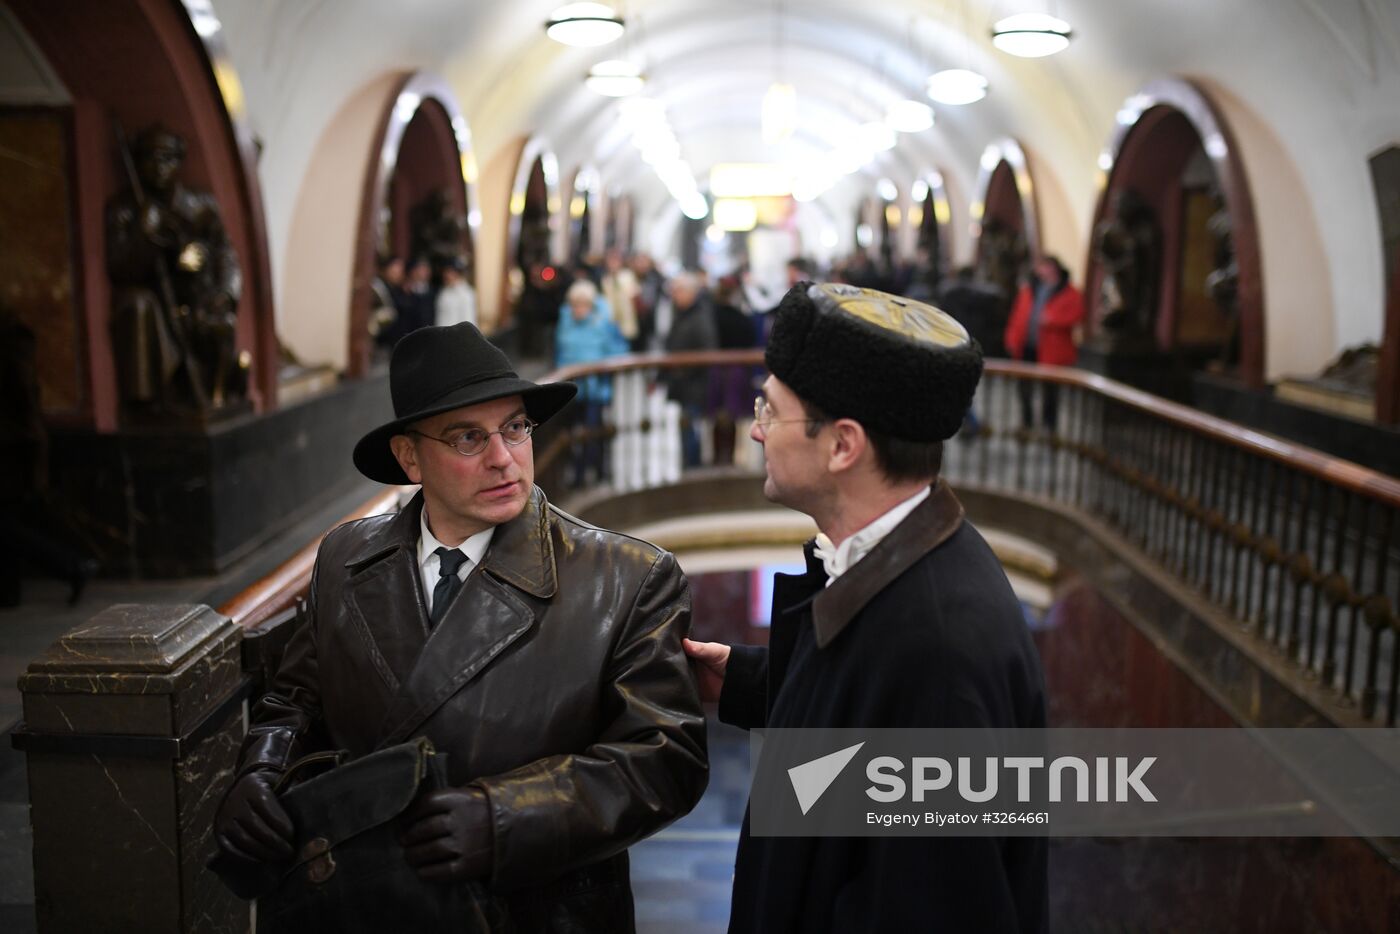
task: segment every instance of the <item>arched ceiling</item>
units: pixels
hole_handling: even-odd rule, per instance
[[[968,65],[990,76],[993,96],[969,108],[938,107],[935,128],[901,138],[898,148],[864,171],[867,176],[893,175],[904,184],[919,171],[937,165],[965,187],[976,177],[976,160],[986,142],[1024,121],[1015,63],[992,49],[987,38],[993,12],[986,0],[934,3],[893,0],[876,5],[841,2],[771,2],[663,0],[614,4],[631,26],[623,40],[595,49],[570,49],[544,38],[542,24],[554,4],[548,0],[497,12],[492,25],[515,39],[454,54],[448,77],[465,97],[479,102],[476,130],[489,147],[495,128],[528,113],[528,122],[559,142],[561,165],[589,158],[608,163],[604,179],[626,178],[652,205],[666,198],[660,184],[648,185],[648,171],[615,128],[615,104],[584,89],[582,78],[592,64],[606,58],[623,57],[643,66],[649,80],[645,94],[663,103],[684,155],[702,184],[709,167],[717,161],[811,161],[841,144],[860,124],[880,120],[888,103],[906,97],[922,99],[926,77],[938,68]],[[805,131],[780,146],[765,146],[761,137],[760,105],[769,86],[779,79],[798,88],[798,123]],[[493,81],[490,76],[513,61],[515,70],[532,75],[529,86]],[[1071,109],[1057,125],[1073,134],[1076,118]],[[841,191],[862,186],[837,185],[829,195],[840,201]],[[1078,142],[1086,144],[1092,135],[1081,125]]]
[[[1269,314],[1324,317],[1338,347],[1378,337],[1383,275],[1378,216],[1365,159],[1400,136],[1400,3],[1388,0],[1177,0],[1173,3],[1090,0],[612,0],[630,25],[625,39],[597,49],[570,49],[547,39],[542,25],[561,0],[297,0],[212,0],[247,92],[252,127],[266,142],[262,171],[275,263],[316,141],[347,99],[385,71],[436,70],[449,80],[469,121],[481,165],[534,133],[553,140],[562,174],[592,163],[610,190],[631,193],[641,218],[675,211],[670,197],[617,127],[616,104],[585,89],[582,78],[596,61],[623,56],[642,65],[699,182],[715,161],[814,158],[880,113],[894,97],[920,96],[928,73],[943,67],[971,66],[990,78],[990,96],[967,107],[935,106],[937,124],[908,137],[857,176],[848,176],[821,197],[820,212],[846,218],[878,177],[889,176],[903,189],[918,172],[941,170],[963,211],[977,181],[979,157],[987,144],[1002,137],[1020,140],[1029,156],[1050,246],[1077,268],[1084,259],[1101,179],[1097,164],[1124,99],[1149,81],[1168,76],[1189,78],[1208,90],[1238,134],[1260,210]],[[1047,59],[1017,59],[992,48],[988,32],[993,20],[1012,13],[1048,11],[1070,21],[1075,31],[1069,50]],[[777,150],[762,145],[759,113],[764,92],[779,77],[797,87],[800,132]],[[1307,371],[1320,353],[1309,339],[1300,350],[1270,349],[1270,372]]]

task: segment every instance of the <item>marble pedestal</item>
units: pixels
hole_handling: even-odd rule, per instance
[[[35,878],[35,911],[40,934],[81,931],[181,932],[247,932],[250,908],[232,896],[204,866],[213,854],[212,817],[234,766],[243,731],[244,678],[240,666],[238,627],[208,607],[116,605],[61,638],[31,664],[20,680],[25,721],[12,734],[13,743],[27,754]]]

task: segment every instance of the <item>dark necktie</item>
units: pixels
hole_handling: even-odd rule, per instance
[[[461,587],[463,582],[457,574],[461,566],[467,559],[467,555],[455,548],[438,547],[434,553],[440,558],[439,579],[433,591],[433,605],[429,620],[434,625],[444,616],[449,606]]]

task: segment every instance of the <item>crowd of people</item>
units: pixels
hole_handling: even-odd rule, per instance
[[[696,351],[761,348],[767,344],[771,313],[779,296],[767,294],[744,267],[716,279],[699,270],[682,270],[668,278],[649,254],[611,249],[562,267],[534,261],[524,273],[510,320],[514,346],[522,357],[557,367],[595,363],[627,353]],[[1077,330],[1084,317],[1084,302],[1064,266],[1054,256],[1040,256],[1011,295],[987,272],[968,264],[947,275],[923,245],[911,257],[893,261],[860,250],[823,267],[800,255],[786,263],[787,286],[820,279],[884,292],[936,305],[961,323],[988,358],[1005,357],[1046,364],[1071,365],[1076,361]],[[379,345],[388,349],[417,328],[477,322],[476,300],[464,261],[454,260],[436,267],[425,258],[390,257],[383,262],[375,284]],[[663,371],[658,384],[682,411],[682,461],[687,468],[702,463],[702,431],[710,429],[714,461],[731,462],[737,425],[747,418],[758,375],[742,367],[688,368]],[[603,412],[613,397],[610,379],[596,375],[583,380],[572,424],[581,438],[573,480],[578,485],[607,475],[606,455],[600,441]],[[1034,384],[1021,383],[1022,425],[1055,429],[1058,402],[1052,383],[1040,386],[1038,419]],[[970,411],[964,434],[974,437],[981,427]]]
[[[567,268],[533,264],[515,306],[515,335],[522,355],[558,365],[595,363],[625,353],[752,349],[768,343],[771,310],[781,295],[768,295],[745,267],[713,279],[701,270],[682,270],[667,279],[649,255],[611,249],[599,258],[582,260]],[[938,306],[959,321],[988,357],[1009,357],[1036,363],[1069,365],[1075,362],[1079,326],[1085,317],[1084,301],[1061,261],[1049,255],[1039,259],[1011,295],[975,266],[962,266],[947,275],[923,245],[909,259],[884,263],[861,250],[822,268],[800,255],[787,262],[787,285],[821,279],[898,295]],[[735,426],[747,418],[759,374],[742,367],[691,367],[661,372],[661,386],[682,411],[682,463],[694,467],[703,460],[703,432],[709,430],[714,463],[729,463],[734,457]],[[585,380],[573,426],[583,429],[575,458],[574,485],[607,475],[602,447],[597,440],[612,390],[606,377]],[[1022,426],[1056,428],[1057,396],[1052,383],[1039,387],[1039,420],[1035,384],[1022,382]],[[971,412],[964,431],[972,438],[981,428]]]
[[[388,255],[381,260],[372,288],[373,293],[370,326],[376,345],[388,350],[409,333],[428,326],[448,326],[459,323],[478,323],[476,292],[470,283],[470,267],[464,258],[457,256],[435,264],[425,255],[414,256],[407,261],[396,255]]]

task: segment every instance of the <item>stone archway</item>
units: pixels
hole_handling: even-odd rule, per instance
[[[475,208],[474,165],[470,132],[452,91],[443,79],[430,73],[420,72],[403,76],[383,107],[370,152],[378,156],[370,160],[363,178],[355,244],[350,299],[347,375],[358,378],[369,370],[373,343],[369,330],[373,283],[381,251],[405,256],[413,246],[412,218],[416,209],[438,190],[446,193],[447,210],[468,220],[460,239],[464,254],[474,247],[472,231],[481,214]]]
[[[1123,198],[1135,198],[1142,206],[1155,223],[1159,241],[1152,270],[1150,335],[1158,351],[1202,364],[1210,360],[1223,360],[1248,387],[1264,386],[1264,308],[1258,233],[1247,171],[1231,130],[1205,92],[1191,81],[1171,78],[1152,81],[1126,100],[1118,115],[1118,125],[1099,163],[1107,175],[1094,217],[1085,281],[1091,333],[1098,325],[1104,298],[1105,262],[1097,245]],[[1223,312],[1207,288],[1222,297],[1233,293],[1233,312]],[[1227,230],[1233,249],[1233,269],[1229,265],[1219,231]]]

